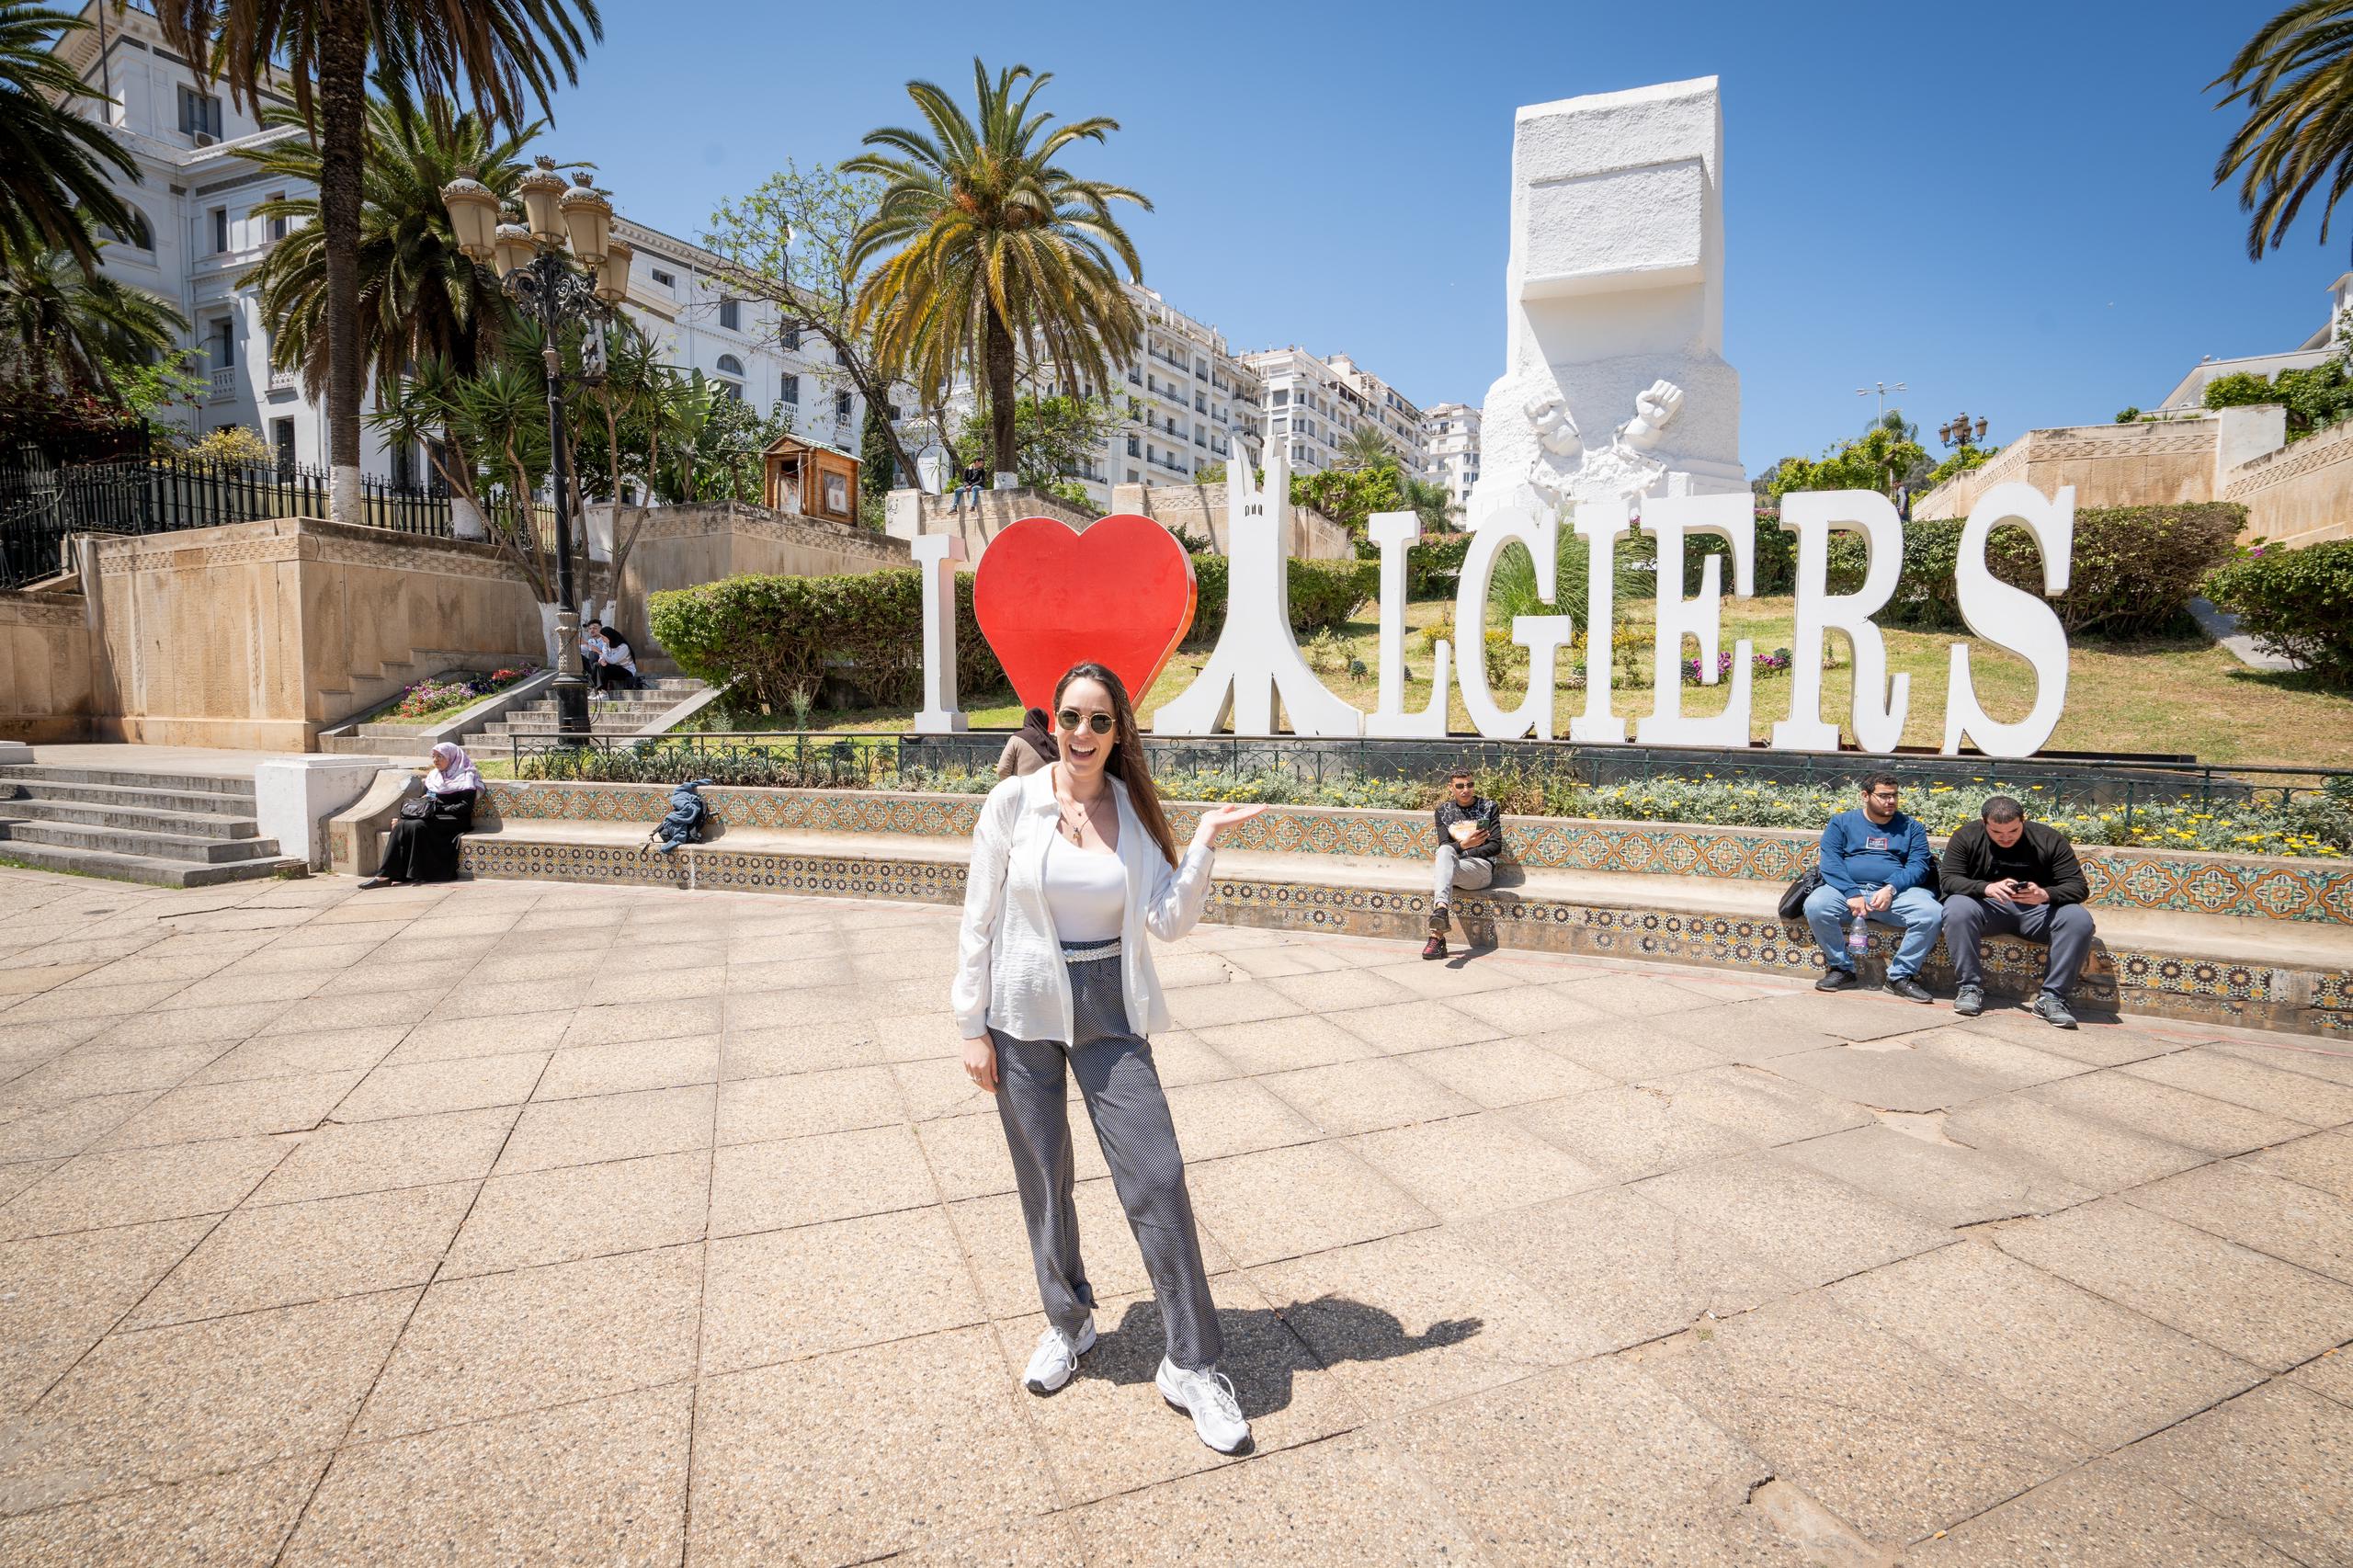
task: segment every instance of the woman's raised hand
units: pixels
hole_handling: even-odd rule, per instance
[[[1204,844],[1212,844],[1218,835],[1225,829],[1255,817],[1266,809],[1265,802],[1227,804],[1211,807],[1201,814],[1196,836]]]

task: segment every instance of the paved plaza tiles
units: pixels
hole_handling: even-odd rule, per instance
[[[2008,1010],[1972,1023],[1880,995],[1820,996],[1793,983],[1503,952],[1426,964],[1404,944],[1211,926],[1161,954],[1176,1028],[1157,1040],[1256,1454],[1221,1460],[1152,1392],[1161,1335],[1135,1249],[1082,1119],[1079,1202],[1105,1334],[1074,1384],[1041,1401],[1015,1384],[1040,1324],[1006,1155],[989,1103],[961,1080],[944,1003],[953,912],[876,903],[489,882],[363,893],[335,878],[172,892],[0,871],[0,1563],[986,1563],[2353,1564],[2353,1072],[2344,1047],[2177,1024],[2096,1021],[2067,1034]]]

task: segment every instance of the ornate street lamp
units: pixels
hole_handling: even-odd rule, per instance
[[[1988,421],[1982,416],[1973,420],[1964,412],[1938,428],[1939,440],[1947,447],[1970,446],[1984,442],[1988,427]]]
[[[461,254],[475,264],[494,270],[506,292],[542,327],[556,534],[558,673],[552,685],[561,738],[582,744],[589,734],[587,687],[580,666],[572,538],[574,511],[572,477],[567,471],[560,335],[567,322],[580,320],[592,334],[585,357],[593,371],[603,364],[602,335],[627,290],[631,247],[611,237],[612,210],[609,200],[582,180],[569,185],[544,154],[518,182],[525,223],[502,222],[498,198],[468,172],[441,190]]]

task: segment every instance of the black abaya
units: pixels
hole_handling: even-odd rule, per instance
[[[378,876],[385,880],[426,882],[456,880],[459,859],[457,838],[470,829],[477,791],[467,790],[440,794],[428,793],[422,798],[433,804],[432,813],[423,818],[396,818]]]

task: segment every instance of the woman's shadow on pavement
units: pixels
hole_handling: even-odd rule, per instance
[[[1290,1403],[1295,1373],[1352,1361],[1381,1361],[1462,1343],[1482,1331],[1484,1320],[1473,1317],[1438,1321],[1420,1334],[1408,1334],[1394,1313],[1336,1294],[1273,1308],[1222,1309],[1218,1314],[1226,1345],[1219,1368],[1232,1380],[1245,1416],[1254,1419],[1285,1409]],[[1103,1380],[1122,1386],[1151,1382],[1165,1352],[1165,1334],[1156,1303],[1147,1299],[1129,1303],[1116,1326],[1098,1325],[1098,1343],[1082,1362],[1076,1378]]]

